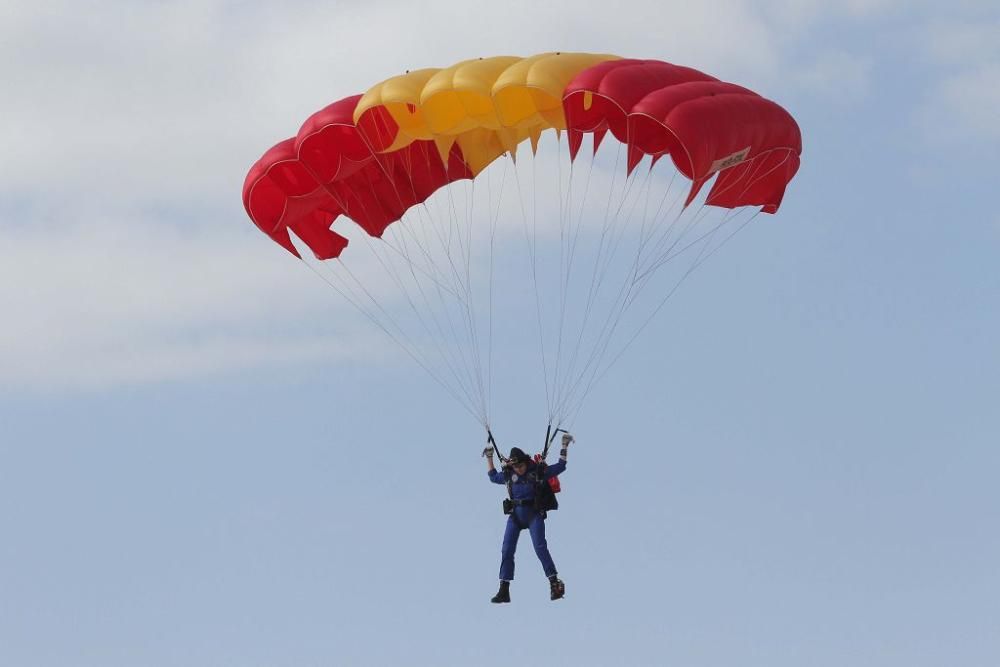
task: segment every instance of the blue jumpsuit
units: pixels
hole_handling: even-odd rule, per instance
[[[512,513],[508,517],[502,545],[502,557],[499,576],[501,581],[512,581],[514,574],[514,556],[521,529],[528,528],[535,552],[541,563],[546,576],[550,577],[558,573],[548,549],[545,534],[544,517],[529,504],[515,506]],[[535,498],[535,489],[533,483],[526,476],[519,476],[511,471],[511,495],[514,500],[529,500]],[[546,467],[544,474],[546,480],[561,474],[566,468],[566,460],[562,460]],[[507,484],[503,472],[495,469],[488,472],[490,481],[497,484]],[[528,473],[534,468],[534,464],[529,464]]]

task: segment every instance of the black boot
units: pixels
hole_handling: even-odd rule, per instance
[[[556,574],[549,577],[550,587],[550,600],[557,600],[563,598],[565,593],[565,583],[559,579]]]
[[[501,581],[499,591],[491,600],[492,603],[509,603],[510,601],[509,587],[510,583],[507,581]]]

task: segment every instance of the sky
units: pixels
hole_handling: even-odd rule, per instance
[[[0,664],[28,667],[521,664],[739,666],[993,666],[1000,660],[1000,493],[994,475],[1000,461],[1000,218],[995,199],[1000,150],[1000,10],[993,1],[944,3],[894,0],[573,3],[383,2],[6,2],[0,9],[0,313]],[[524,538],[510,605],[490,605],[499,565],[502,490],[486,481],[482,427],[364,318],[248,222],[240,197],[243,177],[260,154],[324,105],[410,68],[445,65],[474,56],[554,50],[605,52],[679,62],[756,90],[786,106],[803,129],[803,162],[778,215],[759,217],[694,274],[598,386],[570,427],[575,434],[559,509],[548,521],[549,543],[568,595],[556,604]],[[495,429],[504,445],[538,442],[546,424],[527,349],[504,372],[533,389],[497,396]]]

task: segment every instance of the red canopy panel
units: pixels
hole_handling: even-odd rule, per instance
[[[472,178],[458,145],[452,147],[447,168],[432,141],[418,141],[398,151],[375,155],[351,119],[360,95],[335,102],[307,119],[296,137],[281,142],[265,153],[250,170],[244,183],[243,198],[247,212],[256,225],[278,243],[299,257],[288,232],[292,231],[322,260],[339,256],[348,243],[347,239],[331,230],[334,221],[344,214],[373,236],[380,236],[389,225],[399,220],[409,208],[425,201],[436,189],[462,178]]]
[[[786,186],[797,170],[801,151],[801,135],[795,120],[780,106],[743,87],[721,81],[692,69],[654,60],[621,60],[602,63],[578,74],[567,88],[563,103],[568,128],[571,154],[575,157],[585,133],[594,133],[595,150],[607,130],[628,147],[628,172],[632,171],[646,154],[655,161],[668,154],[680,172],[693,181],[687,204],[692,201],[706,181],[719,174],[705,203],[729,208],[747,205],[761,205],[766,212],[775,212],[780,204]]]

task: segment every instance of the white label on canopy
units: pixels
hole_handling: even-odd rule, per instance
[[[747,157],[752,147],[748,146],[746,148],[727,156],[719,159],[713,162],[708,173],[713,173],[731,167],[744,161]]]

